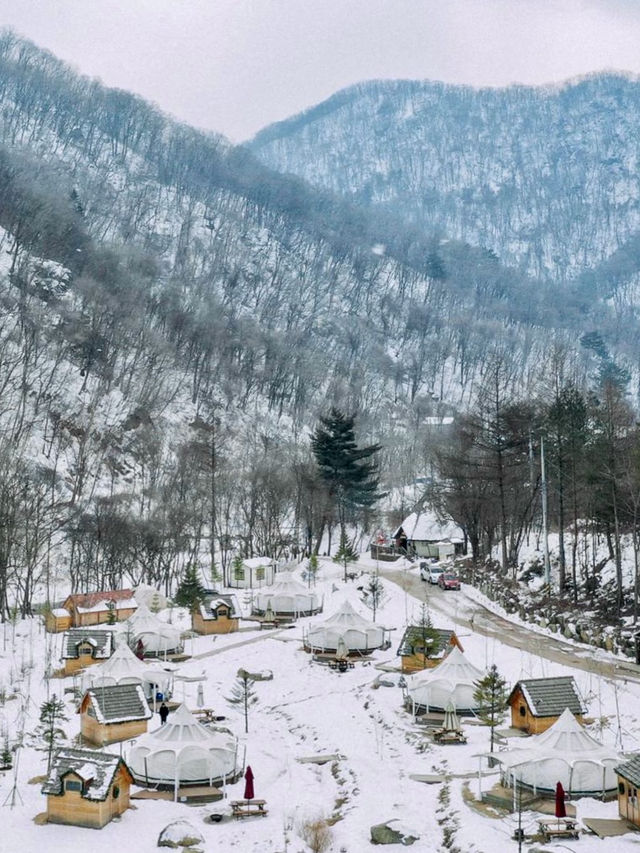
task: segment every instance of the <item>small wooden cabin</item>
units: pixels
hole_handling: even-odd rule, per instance
[[[201,634],[224,634],[237,631],[239,626],[239,613],[234,596],[216,593],[211,595],[207,595],[203,601],[192,613],[192,629]]]
[[[109,658],[114,650],[114,635],[110,630],[81,629],[69,629],[64,638],[63,649],[64,675],[68,676],[93,664],[99,663]]]
[[[640,755],[636,755],[629,760],[614,768],[618,782],[618,801],[619,815],[640,828],[640,804],[638,798],[638,792],[640,788]]]
[[[463,647],[454,631],[436,628],[432,629],[424,629],[420,626],[410,626],[406,628],[396,655],[401,656],[401,668],[403,673],[411,673],[429,668],[436,667],[446,656],[454,646],[464,653]],[[434,639],[434,632],[437,638],[435,645],[429,641]],[[425,640],[429,650],[425,656]]]
[[[146,732],[148,721],[152,715],[141,684],[122,684],[103,686],[89,689],[84,695],[77,712],[81,714],[81,734],[84,740],[99,746],[130,739]]]
[[[45,611],[45,630],[49,633],[58,633],[68,630],[71,626],[71,613],[67,610],[63,608],[50,608]]]
[[[133,590],[129,589],[109,590],[83,594],[74,594],[67,597],[63,604],[63,608],[71,614],[71,623],[73,627],[93,626],[94,625],[126,620],[134,613],[137,608]]]
[[[65,748],[58,751],[53,761],[51,770],[41,792],[47,796],[47,822],[100,829],[115,817],[120,816],[129,806],[130,787],[133,777],[123,759],[115,755],[88,749]]]
[[[583,718],[586,710],[573,676],[531,679],[518,681],[509,695],[508,704],[511,709],[511,726],[532,734],[539,734],[545,731],[558,720],[563,711],[567,708],[572,712],[580,724],[584,723]]]

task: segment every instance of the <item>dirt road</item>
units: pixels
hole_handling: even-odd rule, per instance
[[[445,591],[436,586],[422,581],[413,573],[404,570],[381,569],[379,574],[403,588],[412,596],[423,602],[427,597],[430,610],[437,611],[445,615],[455,624],[464,626],[479,634],[495,639],[512,647],[521,649],[555,662],[620,681],[632,681],[640,684],[640,667],[628,660],[619,658],[590,646],[574,644],[554,635],[550,636],[534,629],[509,620],[497,615],[473,599],[473,587],[467,587],[465,592]]]

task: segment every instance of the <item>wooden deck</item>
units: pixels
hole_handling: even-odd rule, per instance
[[[201,786],[186,786],[178,788],[177,797],[179,802],[194,803],[203,803],[216,802],[223,799],[223,794],[220,789],[212,786],[203,785]],[[174,801],[174,790],[143,789],[143,790],[132,792],[130,796],[130,800],[159,800]]]

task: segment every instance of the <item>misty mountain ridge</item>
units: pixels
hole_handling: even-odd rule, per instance
[[[502,260],[538,277],[570,279],[602,262],[640,229],[640,187],[638,138],[640,133],[640,81],[629,75],[601,73],[554,86],[481,89],[426,81],[373,81],[351,86],[303,113],[264,129],[248,145],[269,167],[301,176],[316,186],[325,187],[368,206],[380,206],[416,226],[493,250]]]

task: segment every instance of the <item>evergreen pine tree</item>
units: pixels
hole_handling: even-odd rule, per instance
[[[348,567],[350,563],[358,562],[359,557],[358,553],[355,551],[344,530],[341,533],[339,549],[333,558],[333,561],[344,566],[344,581],[347,582]]]
[[[5,737],[3,744],[2,750],[0,752],[0,769],[11,769],[13,756],[11,751],[8,737]]]
[[[42,703],[40,710],[40,724],[36,730],[36,734],[44,744],[44,749],[47,754],[47,773],[50,769],[53,753],[57,743],[66,739],[66,734],[60,724],[68,720],[64,703],[53,694],[50,699]]]
[[[188,565],[185,569],[183,576],[180,582],[175,595],[175,603],[190,610],[195,609],[204,598],[205,592],[203,585],[201,584],[198,572],[195,566]]]
[[[420,618],[416,626],[414,646],[421,650],[423,659],[423,668],[427,668],[427,661],[437,655],[440,649],[440,635],[433,625],[429,609],[427,604],[423,603],[421,607],[421,613]]]
[[[233,559],[231,567],[233,580],[238,581],[244,580],[245,573],[244,562],[243,558],[240,554],[236,554]]]
[[[497,667],[494,663],[483,678],[474,683],[474,699],[478,706],[478,717],[491,728],[490,751],[494,752],[494,730],[497,723],[502,716],[505,708],[508,695],[506,687],[506,681],[499,673]]]
[[[319,566],[317,554],[313,553],[309,558],[307,566],[307,574],[308,586],[311,586],[311,582],[315,586]]]
[[[248,723],[249,715],[249,709],[258,702],[258,697],[254,687],[254,680],[250,673],[243,669],[239,669],[237,673],[237,678],[231,690],[231,696],[227,697],[227,701],[243,713],[245,724],[245,734],[249,731]]]
[[[341,533],[344,533],[347,520],[354,517],[357,512],[370,508],[381,496],[378,492],[379,479],[376,463],[371,459],[382,447],[377,444],[361,447],[356,444],[354,424],[356,416],[348,416],[333,407],[329,415],[320,418],[320,424],[316,429],[312,437],[312,450],[322,479],[328,487],[329,495],[337,510]]]
[[[383,583],[377,573],[369,576],[369,578],[363,589],[363,600],[366,606],[372,610],[372,618],[375,622],[377,611],[383,606],[386,595]]]

